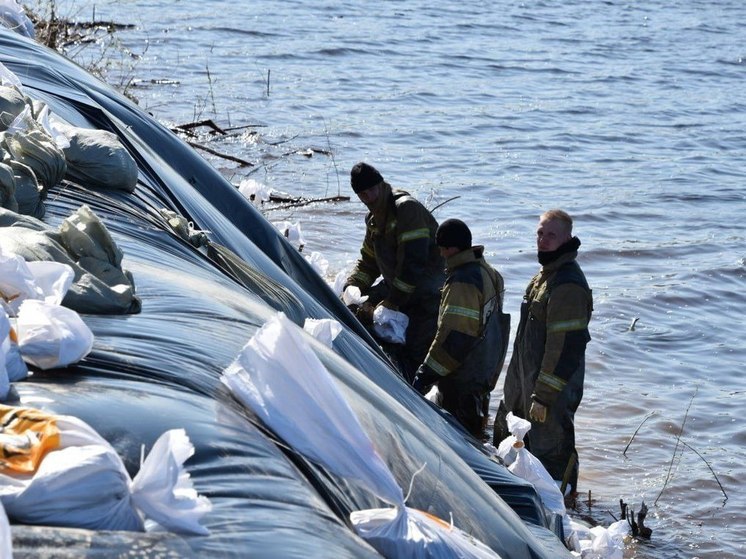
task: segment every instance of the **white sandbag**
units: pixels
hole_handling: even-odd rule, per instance
[[[52,261],[32,261],[26,263],[37,287],[41,292],[41,299],[50,304],[59,305],[68,291],[72,284],[74,279],[74,272],[71,266],[64,263]]]
[[[194,454],[194,448],[183,429],[175,429],[165,432],[155,443],[134,479],[131,487],[132,497],[136,507],[161,527],[174,532],[201,535],[209,535],[209,530],[199,524],[200,519],[213,508],[207,497],[198,495],[187,472],[183,467],[184,462]]]
[[[43,299],[43,293],[26,261],[18,255],[5,251],[0,247],[0,295],[14,315],[18,313],[21,303],[27,299]]]
[[[600,526],[596,526],[590,529],[592,539],[589,543],[585,540],[581,541],[581,557],[584,559],[623,559],[624,549],[624,543],[623,538],[616,527],[612,530]],[[626,520],[616,522],[615,524],[622,522],[626,525]]]
[[[342,299],[345,305],[349,306],[352,305],[361,305],[369,299],[368,295],[363,296],[359,287],[355,286],[347,286],[342,294]]]
[[[38,300],[29,299],[23,302],[18,313],[17,324],[18,343],[21,354],[26,362],[42,369],[64,367],[82,360],[92,350],[94,337],[91,331],[75,310]]]
[[[1,501],[0,502],[0,559],[12,559],[12,537],[10,525],[8,519]]]
[[[454,558],[499,559],[499,555],[493,550],[463,531],[439,519],[420,510],[408,508],[404,509],[388,508],[355,511],[350,514],[351,521],[357,533],[367,541],[383,556],[393,559],[403,558],[412,559],[450,559]]]
[[[241,194],[255,206],[259,207],[263,205],[264,202],[270,200],[270,194],[271,190],[265,185],[253,179],[243,179],[239,184],[238,189]]]
[[[71,416],[57,416],[32,409],[0,405],[0,418],[4,427],[0,440],[0,455],[3,459],[3,467],[0,471],[0,499],[10,517],[19,523],[98,529],[129,530],[140,531],[144,530],[142,519],[130,502],[129,477],[119,457],[111,446],[83,421]]]
[[[27,376],[28,372],[25,362],[22,359],[15,337],[15,333],[11,324],[10,319],[4,309],[0,308],[0,401],[5,400],[9,390],[11,382],[21,380]]]
[[[555,482],[540,461],[525,448],[523,441],[524,436],[531,428],[530,422],[509,412],[506,417],[508,430],[512,433],[512,437],[508,437],[501,442],[498,448],[498,453],[508,465],[510,471],[533,484],[545,507],[549,510],[563,517],[567,516],[563,496]]]
[[[317,251],[313,251],[309,254],[305,254],[305,259],[317,273],[320,277],[324,278],[328,270],[329,264],[328,260],[321,253]]]
[[[353,512],[350,517],[356,531],[380,553],[390,559],[407,558],[449,559],[455,557],[481,559],[500,559],[498,554],[455,527],[421,511],[406,507],[402,491],[391,471],[377,452],[334,380],[309,346],[295,325],[280,312],[256,333],[221,377],[237,399],[252,410],[264,423],[297,451],[337,475],[360,485],[394,507]]]
[[[121,190],[131,193],[135,190],[138,177],[138,169],[137,164],[117,135],[109,131],[74,127],[68,126],[59,126],[70,144],[63,150],[67,163],[67,176],[74,181],[85,187],[116,190]]]
[[[285,441],[314,462],[324,465],[342,477],[358,482],[388,503],[394,504],[402,502],[403,496],[401,489],[360,425],[358,420],[318,357],[308,345],[300,329],[280,312],[256,332],[232,363],[222,372],[221,381],[228,386],[238,400],[248,407]]]
[[[280,221],[282,222],[272,222],[272,225],[276,227],[282,234],[285,237],[301,252],[306,243],[301,230],[300,222]]]
[[[183,469],[183,462],[194,452],[183,430],[168,431],[159,438],[137,476],[137,499],[132,492],[135,485],[113,447],[86,423],[75,417],[49,414],[39,410],[0,405],[0,416],[4,429],[0,436],[0,499],[10,517],[21,523],[105,530],[144,531],[144,513],[135,502],[147,503],[147,516],[161,526],[183,533],[207,534],[206,530],[196,522],[209,508],[209,501],[193,492],[190,479]]]
[[[334,319],[315,319],[307,318],[304,323],[304,330],[329,347],[332,347],[334,339],[339,335],[343,329],[340,323]]]
[[[378,305],[373,312],[373,327],[376,334],[379,338],[387,342],[397,344],[404,344],[406,340],[406,331],[408,326],[409,318],[406,314],[388,308],[382,305]]]

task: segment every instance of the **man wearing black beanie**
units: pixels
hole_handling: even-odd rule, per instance
[[[441,297],[437,332],[426,357],[418,370],[414,385],[417,390],[424,394],[437,382],[441,407],[449,412],[471,433],[480,440],[484,438],[489,412],[490,394],[496,383],[504,362],[510,328],[509,316],[502,312],[504,285],[502,276],[483,259],[484,246],[472,246],[471,232],[463,220],[449,219],[441,223],[435,235],[441,255],[446,259],[446,280]]]
[[[380,305],[404,313],[409,318],[404,345],[382,345],[396,363],[405,379],[411,383],[417,368],[424,358],[435,334],[440,293],[444,278],[444,264],[435,243],[436,221],[427,209],[407,192],[392,188],[374,167],[362,161],[353,166],[350,177],[352,189],[369,210],[365,218],[366,230],[360,256],[344,286],[358,286],[363,294],[370,298],[356,313],[363,324],[370,324],[375,306]],[[379,275],[384,280],[373,286]]]

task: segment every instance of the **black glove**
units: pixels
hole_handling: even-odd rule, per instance
[[[359,322],[365,326],[372,326],[373,322],[373,314],[375,307],[366,301],[355,310],[355,315]]]
[[[414,378],[412,385],[420,394],[425,395],[429,391],[433,384],[437,383],[442,377],[425,365],[421,365],[418,369]]]

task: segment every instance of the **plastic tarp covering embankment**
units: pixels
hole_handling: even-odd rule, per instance
[[[201,520],[211,535],[186,537],[163,532],[133,533],[12,525],[15,557],[57,556],[302,557],[378,557],[377,553],[351,530],[349,512],[386,505],[371,495],[306,460],[269,432],[258,419],[239,405],[220,382],[221,373],[260,326],[280,310],[300,326],[306,318],[336,318],[346,326],[331,349],[311,339],[312,346],[335,379],[400,486],[407,489],[416,470],[428,464],[416,477],[407,505],[449,520],[508,559],[553,558],[570,555],[544,524],[543,512],[533,488],[512,475],[444,414],[435,409],[397,376],[370,338],[307,262],[235,189],[187,145],[123,97],[59,55],[11,32],[0,31],[0,61],[20,78],[27,96],[46,103],[52,112],[75,126],[108,130],[116,134],[138,163],[139,178],[135,193],[97,191],[65,180],[48,193],[44,223],[53,229],[84,203],[100,218],[123,253],[123,267],[132,273],[143,310],[135,315],[81,315],[96,337],[92,351],[81,363],[65,369],[34,373],[29,379],[14,384],[10,402],[78,417],[92,426],[116,448],[131,476],[138,471],[142,445],[149,449],[160,434],[171,428],[184,428],[197,450],[186,464],[197,491],[210,499],[214,509]],[[209,251],[199,250],[173,232],[159,211],[163,208],[177,212],[209,234]]]

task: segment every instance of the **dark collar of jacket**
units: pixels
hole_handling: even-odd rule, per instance
[[[544,275],[554,271],[558,269],[563,265],[576,259],[578,254],[578,250],[576,250],[565,253],[552,262],[542,266],[541,271]]]
[[[478,262],[482,257],[484,249],[483,245],[477,245],[457,253],[446,259],[446,272],[451,273],[456,268],[471,262]]]

